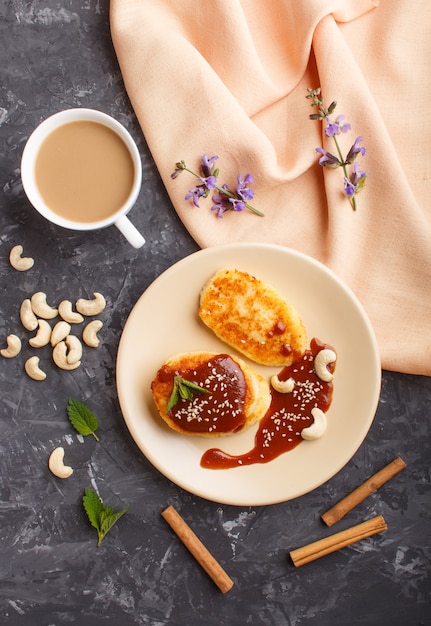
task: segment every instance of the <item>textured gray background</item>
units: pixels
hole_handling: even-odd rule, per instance
[[[45,290],[51,303],[103,291],[110,303],[104,313],[103,345],[96,352],[86,351],[83,366],[70,376],[50,367],[46,383],[34,383],[22,373],[27,348],[13,361],[0,360],[0,622],[8,626],[34,625],[127,626],[269,625],[414,626],[430,624],[430,501],[429,460],[431,379],[384,372],[378,413],[366,440],[350,462],[337,476],[315,491],[294,501],[266,507],[234,507],[208,502],[185,492],[161,476],[139,452],[124,424],[116,396],[115,361],[121,330],[133,305],[149,284],[171,264],[197,249],[172,208],[130,107],[110,40],[107,0],[0,0],[0,338],[17,328],[17,310],[23,298],[37,290]],[[50,113],[75,106],[101,109],[123,122],[138,142],[143,164],[143,188],[131,218],[147,237],[148,245],[136,252],[114,228],[90,234],[76,234],[48,224],[29,206],[22,189],[19,172],[21,151],[32,128]],[[390,530],[296,570],[287,556],[290,550],[334,531],[325,527],[318,517],[325,509],[399,454],[409,467],[339,523],[335,531],[382,513]],[[223,596],[180,543],[159,514],[172,502],[234,579],[235,587]],[[94,530],[89,526],[81,507],[83,488],[96,483],[105,501],[118,509],[127,503],[131,508],[97,550]],[[102,439],[97,445],[92,437],[80,438],[70,427],[64,412],[68,397],[84,399],[99,415]],[[67,481],[56,480],[46,467],[50,450],[62,444],[76,473]],[[26,273],[12,272],[7,259],[11,246],[20,243],[36,261],[34,269]]]

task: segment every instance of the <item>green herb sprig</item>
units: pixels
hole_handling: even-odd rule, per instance
[[[197,394],[201,394],[210,393],[209,391],[194,383],[185,379],[178,375],[174,376],[174,383],[173,388],[166,410],[167,414],[171,408],[176,405],[180,398],[191,401],[193,399],[193,395]]]
[[[67,413],[69,420],[78,433],[84,436],[93,435],[96,441],[101,441],[95,432],[99,426],[97,417],[85,404],[76,399],[70,398],[67,407]]]
[[[100,547],[102,541],[109,531],[120,518],[125,514],[129,507],[126,507],[120,511],[114,512],[112,507],[105,507],[101,499],[95,491],[89,488],[85,488],[85,494],[83,497],[83,505],[91,524],[97,531],[98,539],[97,546]]]

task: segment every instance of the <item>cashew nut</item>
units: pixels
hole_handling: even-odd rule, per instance
[[[333,374],[327,369],[327,365],[331,363],[335,363],[337,358],[336,354],[333,350],[329,349],[322,349],[316,354],[314,361],[314,369],[316,374],[322,381],[327,382],[331,382],[333,378]]]
[[[82,337],[87,346],[95,348],[99,346],[100,340],[97,335],[98,331],[102,328],[103,324],[100,320],[93,320],[87,324],[83,330]]]
[[[35,330],[38,326],[38,321],[32,309],[31,303],[30,299],[25,299],[22,303],[20,309],[20,317],[22,325],[28,330],[31,331]]]
[[[309,427],[305,428],[301,431],[301,435],[303,439],[308,440],[314,440],[319,438],[325,433],[327,425],[326,414],[320,409],[315,407],[310,411],[315,421]]]
[[[38,325],[39,327],[35,336],[29,339],[29,344],[33,347],[37,348],[42,347],[46,345],[50,342],[51,332],[51,326],[47,321],[43,319],[38,319]]]
[[[284,381],[279,380],[277,373],[270,378],[272,387],[277,391],[281,393],[289,393],[293,390],[295,382],[293,378],[290,378]]]
[[[52,307],[47,304],[46,299],[46,294],[42,292],[38,292],[33,294],[31,298],[31,304],[33,312],[39,317],[46,319],[52,319],[58,315],[58,309]]]
[[[54,362],[60,369],[67,370],[73,370],[79,367],[82,361],[77,361],[74,363],[68,363],[67,358],[68,349],[65,341],[63,340],[56,344],[54,348],[52,354]]]
[[[25,271],[31,268],[34,264],[34,259],[30,257],[22,257],[23,249],[23,245],[16,245],[11,249],[9,258],[11,266],[15,269],[19,271]]]
[[[21,341],[18,336],[14,334],[9,334],[6,339],[7,343],[7,348],[0,350],[1,355],[6,358],[12,358],[18,355],[21,349]]]
[[[81,342],[78,337],[69,334],[65,339],[66,347],[68,348],[68,352],[66,354],[66,359],[68,364],[73,364],[81,361],[82,355],[82,346]]]
[[[96,315],[102,312],[106,305],[105,297],[101,294],[96,292],[93,295],[95,299],[78,299],[76,303],[76,310],[86,316],[91,316]]]
[[[59,321],[53,328],[50,340],[51,344],[53,347],[58,343],[66,338],[69,333],[70,333],[71,327],[69,323],[65,321]]]
[[[73,323],[80,323],[84,320],[83,316],[79,313],[72,310],[72,302],[68,300],[63,300],[58,307],[58,312],[61,317],[67,322],[72,324]]]
[[[56,477],[64,479],[70,477],[73,472],[73,468],[64,464],[64,448],[60,446],[56,448],[52,451],[48,461],[48,465],[50,470]]]
[[[46,376],[45,372],[42,371],[39,366],[39,357],[35,356],[31,356],[25,363],[25,370],[28,376],[37,381],[45,380]]]

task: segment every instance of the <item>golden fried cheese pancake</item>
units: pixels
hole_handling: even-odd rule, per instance
[[[235,356],[210,352],[193,352],[173,356],[159,369],[151,385],[152,394],[160,416],[171,428],[183,434],[213,437],[237,433],[244,430],[262,418],[268,409],[271,397],[269,383],[241,359]]]
[[[254,362],[269,366],[288,366],[305,352],[307,338],[304,324],[295,309],[271,286],[244,271],[224,268],[218,271],[204,286],[200,295],[199,317],[222,341],[234,348]]]

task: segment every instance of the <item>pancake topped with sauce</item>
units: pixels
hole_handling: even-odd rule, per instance
[[[235,269],[223,268],[216,272],[204,286],[201,292],[198,313],[200,318],[215,334],[221,340],[251,360],[262,365],[281,367],[291,365],[293,361],[301,357],[306,349],[307,336],[305,327],[299,315],[291,304],[270,285],[246,272]]]
[[[268,409],[271,398],[269,383],[241,359],[233,355],[210,352],[192,352],[176,355],[167,360],[158,371],[151,385],[153,398],[160,415],[170,428],[183,434],[213,437],[241,432],[262,418]]]

